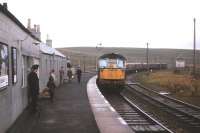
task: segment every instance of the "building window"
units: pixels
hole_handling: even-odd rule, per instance
[[[22,72],[22,78],[21,76],[22,80],[21,85],[23,87],[25,87],[25,67],[26,57],[24,56],[22,56],[22,68],[21,66]]]
[[[17,49],[13,47],[11,49],[11,57],[12,55],[11,60],[12,58],[11,62],[12,60],[12,82],[13,84],[17,82]]]
[[[8,46],[1,43],[0,44],[0,88],[4,87],[8,85],[8,73],[9,69],[8,65],[9,67],[8,61],[9,63],[8,54]]]

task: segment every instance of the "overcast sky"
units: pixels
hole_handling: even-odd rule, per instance
[[[200,48],[200,1],[196,0],[1,0],[1,3],[6,2],[8,3],[8,9],[27,27],[27,19],[31,18],[32,24],[41,24],[42,40],[45,41],[48,33],[53,42],[53,47],[63,47],[86,46],[96,46],[99,42],[104,46],[117,47],[146,47],[146,42],[150,42],[150,47],[155,48],[168,48],[193,49],[193,18],[196,17],[197,47]]]

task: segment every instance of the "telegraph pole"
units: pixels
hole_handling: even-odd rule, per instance
[[[193,44],[194,42],[193,51],[193,75],[195,78],[196,74],[196,19],[195,18],[193,19],[194,25],[194,41]]]
[[[148,48],[149,44],[147,41],[147,43],[146,56],[147,69],[148,72],[149,70],[149,46]]]

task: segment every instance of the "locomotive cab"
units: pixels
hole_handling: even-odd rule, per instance
[[[126,62],[126,58],[123,56],[119,54],[112,53],[110,54],[106,54],[99,57],[98,62],[98,84],[104,88],[115,88],[116,90],[119,89],[123,88],[123,87],[125,83],[125,79],[126,75],[125,76]]]

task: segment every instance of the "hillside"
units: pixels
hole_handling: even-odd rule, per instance
[[[96,62],[96,58],[105,53],[110,53],[114,52],[115,53],[119,53],[125,56],[126,57],[128,62],[146,62],[146,49],[144,48],[131,48],[105,47],[100,48],[90,47],[71,47],[67,48],[58,48],[59,52],[60,51],[67,56],[68,56],[71,58],[72,62],[74,65],[81,64],[85,64],[85,67],[94,67]],[[192,64],[193,56],[193,50],[175,49],[149,49],[149,62],[156,63],[154,62],[161,63],[167,63],[169,68],[173,68],[175,65],[175,61],[176,57],[181,57],[185,59],[186,60],[186,64]],[[200,60],[200,51],[197,51],[196,54],[196,59],[198,65],[200,63],[199,58]]]

